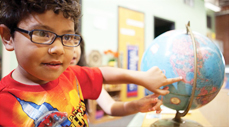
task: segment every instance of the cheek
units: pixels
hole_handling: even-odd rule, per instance
[[[77,54],[77,58],[79,58],[79,60],[81,56],[81,52],[79,51],[77,51],[76,54]]]
[[[40,55],[39,54],[42,52],[40,50],[38,53],[37,48],[38,50],[37,46],[36,46],[30,42],[25,41],[27,40],[22,41],[24,40],[20,41],[20,40],[16,42],[13,43],[15,43],[14,46],[15,53],[19,64],[25,64],[33,62],[36,57]]]
[[[81,50],[79,45],[75,50],[77,57],[78,58],[80,59],[81,54]]]
[[[18,64],[19,64],[23,67],[26,68],[30,66],[38,66],[45,57],[45,53],[48,52],[44,49],[40,48],[35,48],[29,47],[31,48],[27,48],[26,50],[22,48],[20,49],[15,50],[15,52],[17,56]]]
[[[68,48],[66,49],[65,50],[65,54],[64,58],[65,56],[65,61],[69,63],[70,63],[73,57],[74,52],[73,48],[71,49],[72,48]]]

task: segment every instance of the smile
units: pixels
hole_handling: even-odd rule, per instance
[[[55,70],[59,70],[60,68],[63,64],[61,63],[57,63],[53,62],[55,63],[43,63],[43,66],[44,64],[46,68],[47,66],[47,69]]]
[[[45,65],[49,65],[53,66],[62,65],[62,63],[42,63]]]

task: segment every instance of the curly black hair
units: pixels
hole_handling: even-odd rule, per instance
[[[75,30],[76,32],[78,28],[78,24],[80,16],[81,11],[79,1],[77,0],[0,0],[0,9],[1,7],[0,14],[0,24],[4,24],[5,25],[11,30],[11,34],[13,35],[14,29],[16,27],[20,20],[21,20],[27,16],[31,13],[39,13],[39,14],[43,13],[48,10],[53,10],[57,15],[59,12],[63,12],[63,16],[66,18],[72,18],[75,24]]]

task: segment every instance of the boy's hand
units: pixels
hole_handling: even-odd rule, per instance
[[[146,96],[142,98],[139,100],[137,100],[135,104],[136,104],[136,108],[138,112],[143,112],[143,113],[145,112],[156,111],[157,114],[161,112],[161,110],[160,106],[162,105],[162,101],[158,99],[158,95],[156,94],[153,94]]]
[[[165,75],[158,67],[153,67],[146,72],[140,71],[126,70],[126,69],[107,67],[101,67],[98,69],[100,69],[103,76],[103,83],[106,84],[123,84],[123,83],[127,84],[131,83],[140,85],[155,93],[159,95],[165,95],[169,93],[170,92],[166,89],[163,90],[159,88],[182,80],[182,77],[173,78],[167,79]]]
[[[167,79],[164,73],[157,67],[152,67],[152,68],[148,70],[148,71],[141,75],[143,84],[144,87],[153,92],[160,95],[165,95],[169,93],[168,89],[160,89],[160,87],[165,86],[171,84],[175,82],[181,81],[183,79],[182,77],[172,78]]]

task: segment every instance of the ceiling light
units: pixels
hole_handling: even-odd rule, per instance
[[[205,7],[216,12],[218,12],[222,9],[221,8],[211,3],[207,2],[205,2]]]

